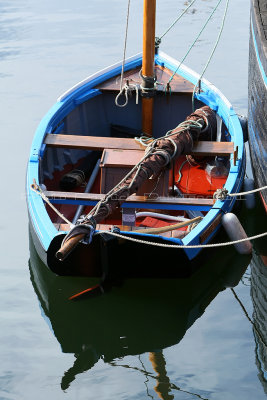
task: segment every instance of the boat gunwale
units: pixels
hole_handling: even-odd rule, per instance
[[[43,152],[45,134],[52,132],[54,126],[62,120],[70,111],[76,107],[75,99],[92,89],[101,81],[102,82],[116,75],[121,68],[121,62],[100,71],[85,79],[63,94],[47,113],[38,126],[32,145],[28,167],[27,176],[27,196],[29,212],[37,235],[42,243],[44,249],[48,249],[51,240],[57,235],[62,233],[56,230],[46,211],[43,201],[40,196],[32,192],[30,188],[33,178],[39,183],[38,175],[39,169],[39,156],[41,149]],[[220,91],[212,84],[203,78],[202,89],[206,97],[195,96],[201,100],[210,101],[214,108],[214,100],[217,105],[217,112],[224,122],[231,136],[231,140],[238,146],[238,158],[237,165],[234,166],[232,158],[229,174],[224,187],[231,193],[240,189],[237,178],[242,173],[241,169],[243,164],[244,150],[243,136],[241,127],[237,116],[230,103]],[[199,244],[198,238],[212,222],[217,216],[219,212],[231,209],[235,200],[233,197],[230,201],[223,201],[217,200],[215,204],[198,226],[183,239],[182,243],[186,245]],[[171,70],[175,70],[179,64],[179,62],[161,52],[155,56],[155,62],[160,65],[163,64]],[[198,81],[199,75],[186,66],[181,65],[179,74],[194,84]],[[126,60],[125,69],[128,70],[142,61],[140,54]],[[208,242],[215,233],[219,227],[217,227],[204,243]],[[180,239],[171,238],[174,244],[181,244]],[[192,249],[186,249],[186,252],[192,254]],[[156,236],[164,240],[169,239],[165,237]],[[43,234],[45,231],[46,237]]]

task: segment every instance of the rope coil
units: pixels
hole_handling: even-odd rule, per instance
[[[125,107],[128,103],[128,99],[129,95],[128,94],[132,92],[134,89],[136,92],[136,104],[140,103],[139,102],[139,88],[137,84],[131,84],[125,83],[123,87],[121,88],[119,93],[118,94],[115,99],[115,102],[116,106],[121,107]],[[123,94],[124,92],[125,94],[125,102],[122,104],[119,103],[119,99]]]

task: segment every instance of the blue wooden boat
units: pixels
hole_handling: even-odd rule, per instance
[[[189,68],[160,51],[151,46],[144,45],[143,54],[136,55],[109,67],[83,80],[62,95],[41,121],[32,143],[27,172],[27,198],[31,233],[39,256],[57,274],[99,275],[106,269],[107,259],[117,260],[122,259],[125,265],[142,251],[143,265],[150,265],[152,258],[167,257],[176,252],[181,264],[196,257],[204,245],[211,241],[220,228],[222,215],[232,210],[236,197],[214,198],[214,193],[223,188],[229,193],[239,192],[242,186],[245,168],[245,159],[243,134],[239,119],[230,103],[216,87],[203,78],[199,83],[200,76]],[[186,154],[182,151],[156,176],[152,176],[135,192],[120,202],[120,208],[113,207],[112,212],[84,233],[86,218],[99,203],[102,207],[109,191],[144,157],[147,141],[151,144],[150,137],[166,139],[165,133],[185,131],[183,124],[187,117],[192,123],[192,117],[202,122],[199,136]],[[212,138],[201,136],[212,123],[192,113],[192,96],[194,100],[194,108],[204,115],[208,108],[213,124]],[[75,240],[62,257],[62,243],[68,233],[67,245]],[[120,106],[126,96],[127,105],[122,107],[115,105],[115,98]],[[161,248],[165,245],[184,247],[175,249]],[[84,238],[89,236],[90,244],[86,244]],[[78,227],[73,237],[68,234]],[[150,15],[145,23],[150,27]],[[156,39],[153,31],[150,42]],[[156,140],[152,144],[156,146],[161,142]]]
[[[267,97],[267,33],[266,29],[267,7],[266,1],[262,0],[251,0],[251,15],[250,36],[249,59],[249,79],[248,102],[248,125],[250,152],[253,170],[256,183],[258,187],[262,187],[267,186]],[[260,193],[266,210],[267,210],[267,193],[265,190]]]

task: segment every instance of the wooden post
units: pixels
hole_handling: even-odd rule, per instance
[[[156,7],[156,0],[144,0],[143,27],[143,56],[142,73],[144,77],[148,77],[153,82],[154,76],[154,66],[155,44],[155,29]],[[142,132],[149,136],[152,136],[153,126],[153,97],[149,97],[149,90],[147,90],[148,96],[143,97],[142,102]],[[144,80],[143,80],[142,84],[145,89],[149,89],[153,88],[154,83],[150,83],[150,84]]]

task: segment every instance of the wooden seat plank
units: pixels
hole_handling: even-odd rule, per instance
[[[207,198],[177,197],[163,197],[149,198],[146,196],[142,196],[130,195],[125,201],[125,203],[140,203],[147,204],[172,205],[185,205],[208,206],[213,206],[215,200],[211,198]],[[45,191],[45,195],[51,200],[65,200],[84,201],[88,201],[97,202],[103,199],[105,196],[104,194],[88,193],[71,192],[51,191]]]
[[[100,151],[104,149],[111,149],[134,150],[142,150],[145,148],[140,143],[133,139],[129,138],[118,138],[108,137],[88,136],[69,135],[59,134],[47,134],[44,142],[47,146],[77,149],[86,149],[91,150]]]
[[[97,137],[99,136],[83,136],[64,134],[47,134],[44,142],[47,146],[56,147],[78,149],[84,149],[100,151],[106,149],[136,150],[142,150],[146,149],[136,140],[129,138]],[[201,141],[194,143],[192,153],[190,154],[203,156],[214,155],[223,156],[231,154],[234,152],[234,142],[223,142]]]

